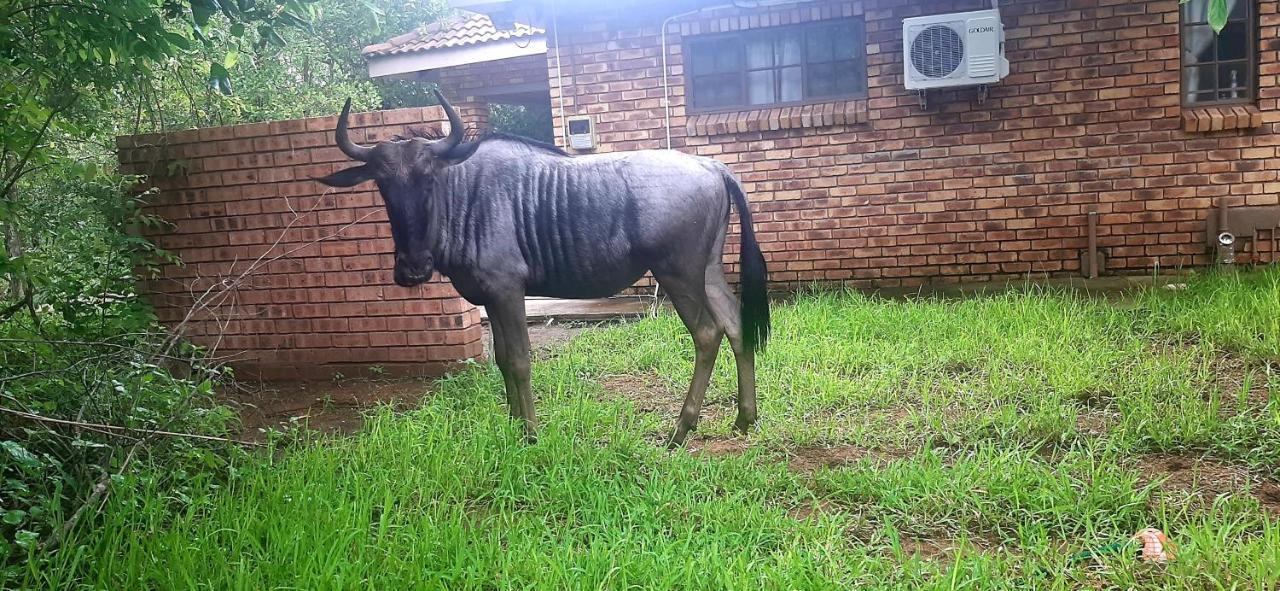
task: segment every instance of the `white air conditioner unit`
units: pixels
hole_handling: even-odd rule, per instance
[[[998,9],[905,18],[903,23],[905,87],[910,90],[924,90],[936,88],[985,85],[1000,81],[1009,73],[1009,64],[1004,55],[1004,32]]]

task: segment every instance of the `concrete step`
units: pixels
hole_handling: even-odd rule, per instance
[[[578,300],[532,297],[526,299],[526,313],[529,324],[539,324],[552,321],[561,322],[595,322],[642,316],[650,312],[653,297],[628,296],[597,299]],[[488,322],[487,311],[481,306],[481,317],[484,322]]]

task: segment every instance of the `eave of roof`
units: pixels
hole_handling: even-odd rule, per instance
[[[367,58],[472,46],[502,41],[511,41],[518,44],[523,40],[527,42],[545,38],[545,30],[522,24],[516,24],[512,29],[498,30],[487,15],[469,13],[461,16],[434,23],[417,30],[392,38],[386,42],[365,47],[361,53]]]

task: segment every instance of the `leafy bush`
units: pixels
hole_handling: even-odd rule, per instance
[[[0,508],[0,585],[18,575],[21,563],[39,564],[37,549],[58,545],[63,527],[87,501],[95,501],[111,486],[146,483],[172,489],[176,500],[190,496],[185,489],[225,463],[228,448],[181,438],[157,437],[152,430],[218,434],[225,431],[232,415],[211,399],[218,372],[201,366],[199,350],[171,339],[135,291],[135,273],[165,256],[150,243],[126,229],[160,222],[141,213],[142,198],[125,190],[135,181],[79,167],[57,167],[32,178],[19,188],[20,224],[10,232],[21,237],[22,255],[11,260],[11,270],[20,269],[30,295],[0,327]]]
[[[540,108],[518,105],[492,104],[490,108],[490,126],[497,131],[515,134],[549,143],[554,143],[554,128],[549,104]]]

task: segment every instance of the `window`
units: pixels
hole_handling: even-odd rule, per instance
[[[1253,102],[1256,85],[1254,53],[1256,41],[1256,23],[1255,0],[1226,0],[1229,19],[1220,34],[1216,34],[1208,23],[1208,10],[1212,0],[1191,0],[1182,6],[1181,22],[1182,68],[1182,101],[1185,106],[1197,106]]]
[[[865,98],[867,87],[864,26],[861,20],[823,21],[796,26],[776,27],[719,35],[700,36],[688,43],[688,78],[690,82],[690,106],[693,112],[804,103],[841,98]]]

